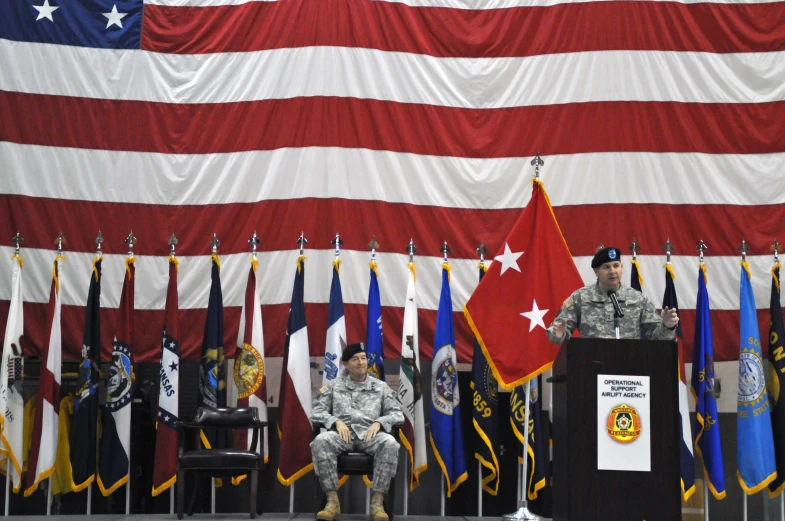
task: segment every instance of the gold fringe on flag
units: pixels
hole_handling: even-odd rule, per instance
[[[334,268],[339,275],[340,275],[340,269],[341,259],[337,258],[333,260],[333,264]]]
[[[12,260],[16,260],[18,263],[20,267],[20,269],[23,268],[23,260],[21,256],[22,255],[14,254],[11,258]]]
[[[483,273],[487,273],[488,267],[483,263],[479,263],[478,266],[479,269],[482,270]]]
[[[214,253],[212,255],[211,253],[211,258],[216,264],[220,273],[221,266],[220,263],[220,259],[218,255]]]
[[[707,284],[708,284],[707,272],[707,266],[704,264],[702,264],[699,266],[704,278],[704,283]]]
[[[412,263],[408,263],[408,268],[412,274],[414,282],[416,283],[416,270],[415,263],[411,262]]]
[[[377,268],[378,268],[377,262],[372,260],[369,264],[371,270],[375,273],[377,277],[379,276]]]
[[[125,266],[128,276],[129,281],[131,278],[130,264],[135,264],[135,257],[129,257],[125,259]]]
[[[65,260],[65,256],[62,254],[58,254],[54,260],[53,265],[52,273],[53,275],[53,279],[55,283],[55,289],[57,294],[61,293],[60,292],[59,283],[58,271],[57,269],[59,260]]]
[[[676,278],[674,269],[672,265],[670,264],[665,264],[664,266],[669,273],[670,273],[672,280],[675,280]]]
[[[780,292],[780,284],[779,277],[775,275],[775,271],[781,268],[782,264],[778,261],[771,269],[772,277],[776,286],[778,292]]]
[[[170,254],[168,258],[168,262],[173,264],[175,265],[176,273],[179,273],[179,264],[180,262],[178,258],[173,255]]]
[[[257,273],[258,259],[256,256],[252,255],[251,258],[251,262],[254,274],[256,274]]]
[[[103,257],[95,257],[92,263],[92,267],[95,277],[96,282],[100,281],[99,280],[99,274],[96,265],[102,258]]]
[[[303,266],[307,256],[301,255],[297,257],[297,264],[298,274],[301,273],[302,266]]]
[[[751,274],[750,269],[749,262],[745,260],[738,262],[747,273],[749,279],[751,280]]]
[[[449,263],[450,262],[444,262],[442,265],[443,269],[446,269],[448,273],[448,283],[451,282],[451,267]]]

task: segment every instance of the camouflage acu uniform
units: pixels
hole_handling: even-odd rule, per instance
[[[327,383],[320,390],[315,400],[310,419],[315,424],[321,424],[328,430],[318,435],[311,445],[314,469],[324,492],[338,490],[337,457],[342,451],[355,450],[366,452],[374,457],[374,474],[373,491],[385,493],[397,469],[399,444],[391,434],[393,426],[402,424],[404,420],[401,407],[390,387],[385,383],[369,375],[360,383],[354,382],[347,376],[343,376]],[[345,442],[334,429],[335,423],[339,420],[343,421],[351,431],[352,442]],[[368,442],[363,441],[368,429],[375,421],[383,428]]]
[[[560,319],[566,322],[566,331],[563,339],[558,339],[553,336],[553,322],[547,330],[548,338],[556,344],[571,337],[573,330],[578,328],[582,338],[616,338],[614,319],[614,308],[608,296],[600,291],[599,284],[595,283],[575,291],[564,303],[554,321]],[[625,316],[619,320],[619,336],[623,339],[641,339],[641,332],[645,332],[646,338],[654,340],[670,340],[674,338],[675,330],[668,329],[664,324],[654,305],[640,291],[622,285],[616,295]]]

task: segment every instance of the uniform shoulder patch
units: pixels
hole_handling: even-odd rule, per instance
[[[563,303],[563,308],[567,309],[571,308],[574,304],[574,303],[571,297],[568,297]]]
[[[319,391],[321,394],[325,394],[327,393],[329,389],[327,385],[323,385],[319,390]]]

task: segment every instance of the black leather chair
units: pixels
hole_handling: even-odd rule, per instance
[[[183,514],[186,471],[195,471],[205,473],[213,477],[227,478],[244,474],[250,474],[250,518],[254,519],[257,514],[257,493],[258,473],[264,461],[264,456],[256,453],[256,449],[262,438],[261,431],[268,423],[259,419],[257,408],[219,408],[199,407],[193,421],[179,423],[180,435],[177,476],[178,519],[183,519]],[[251,450],[231,449],[204,449],[198,439],[201,429],[253,429]],[[188,512],[189,517],[193,512],[193,499]]]
[[[373,457],[367,453],[360,451],[351,450],[342,452],[338,457],[337,467],[339,475],[369,475],[373,474]],[[392,521],[394,516],[393,512],[395,503],[395,476],[393,476],[384,503],[384,507],[391,521]],[[313,435],[314,439],[321,431],[324,425],[318,424],[314,424]],[[399,432],[401,427],[395,426],[391,434],[394,438],[400,442]],[[326,506],[327,501],[326,494],[322,494],[319,511]]]

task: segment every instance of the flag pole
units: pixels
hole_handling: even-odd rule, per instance
[[[523,446],[523,479],[521,480],[519,506],[517,511],[503,516],[504,521],[536,521],[540,519],[529,511],[527,504],[527,487],[526,483],[528,471],[528,454],[529,440],[528,429],[530,413],[530,403],[531,379],[526,384],[526,403],[524,419],[525,432],[524,434],[525,440]],[[540,167],[545,164],[538,151],[530,163],[535,167],[535,172],[534,179],[539,181],[539,175]]]
[[[11,468],[11,459],[9,456],[7,459],[6,475],[5,492],[5,501],[4,514],[6,517],[9,516],[9,500],[10,490]]]
[[[405,487],[405,491],[403,502],[403,516],[408,516],[408,509],[409,485],[408,487],[409,479],[409,470],[408,466],[409,464],[409,459],[408,452],[404,450],[405,454],[404,479]]]
[[[482,517],[482,465],[478,459],[477,465],[478,467],[478,480],[477,484],[478,488],[478,517]]]
[[[52,487],[52,479],[53,479],[50,475],[50,477],[47,481],[47,497],[46,516],[50,516],[51,514],[51,509]]]

